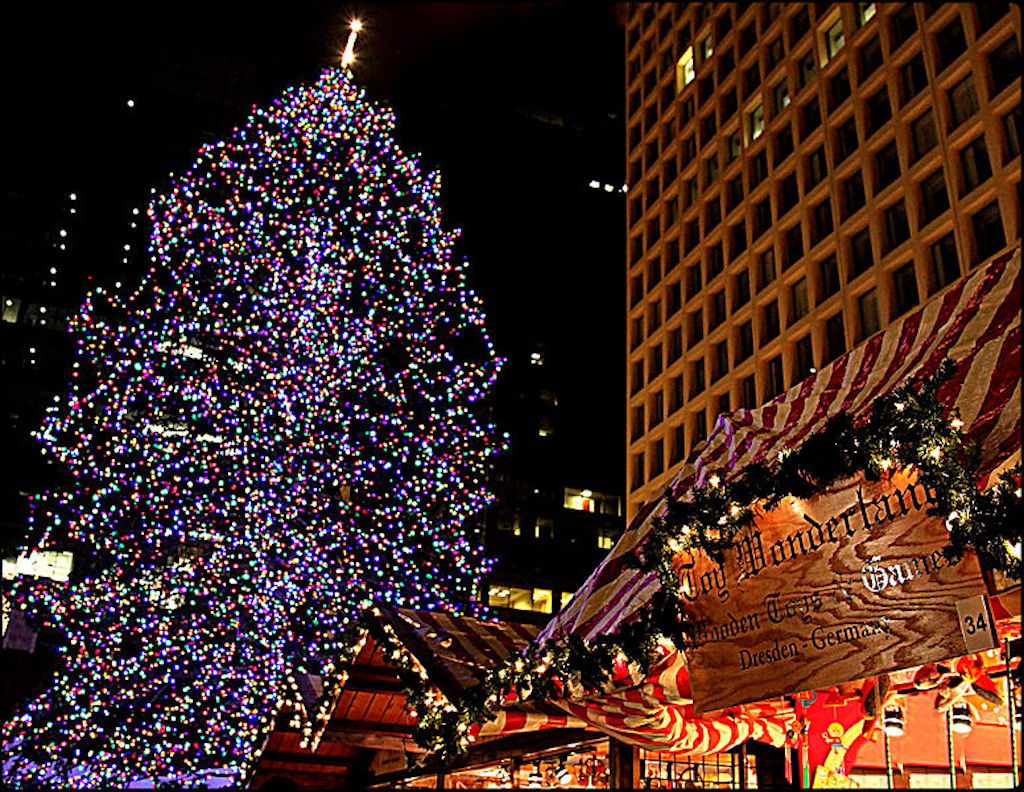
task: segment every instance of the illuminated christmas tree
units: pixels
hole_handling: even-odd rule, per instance
[[[21,578],[13,588],[14,606],[66,634],[62,671],[47,691],[4,726],[4,781],[16,785],[122,786],[134,779],[196,781],[211,767],[246,776],[281,703],[293,695],[296,674],[322,675],[329,687],[332,667],[354,642],[356,613],[371,599],[418,608],[465,607],[489,563],[463,521],[485,504],[484,467],[500,443],[479,402],[499,370],[479,303],[452,248],[457,234],[442,229],[438,174],[423,172],[394,142],[395,115],[370,101],[341,69],[331,69],[312,86],[290,89],[267,109],[257,109],[226,140],[203,147],[190,169],[149,206],[151,268],[132,294],[95,288],[70,326],[78,351],[69,394],[52,407],[39,434],[44,448],[72,472],[75,488],[32,498],[29,549],[73,550],[76,566],[67,584]]]

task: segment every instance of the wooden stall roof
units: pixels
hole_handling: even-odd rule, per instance
[[[314,751],[301,747],[299,730],[290,724],[290,713],[282,713],[262,755],[252,782],[255,789],[277,775],[289,778],[305,789],[361,788],[375,771],[378,776],[406,763],[404,757],[423,758],[423,752],[411,737],[414,723],[405,710],[406,698],[397,671],[371,636],[348,667],[348,677],[340,693],[322,739]],[[390,626],[403,644],[426,668],[433,683],[450,698],[476,683],[476,672],[504,659],[534,638],[540,628],[536,625],[487,621],[471,617],[378,606],[376,614],[366,615]],[[582,725],[550,705],[532,706],[521,705],[479,736],[473,755],[517,754],[517,739],[533,745],[578,741],[584,736]],[[541,738],[535,733],[538,729],[552,732]],[[483,744],[495,749],[488,753]]]

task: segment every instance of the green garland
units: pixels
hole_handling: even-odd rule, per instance
[[[944,518],[951,533],[945,555],[954,560],[972,548],[987,565],[1020,579],[1021,556],[1010,551],[1022,521],[1019,465],[1003,475],[995,487],[983,492],[978,489],[979,449],[965,437],[957,415],[950,418],[937,396],[939,388],[956,370],[952,361],[945,360],[936,373],[916,386],[906,385],[877,400],[869,419],[859,427],[847,414],[838,415],[791,453],[781,454],[776,465],[750,464],[729,482],[719,473],[710,473],[704,486],[690,490],[691,499],[684,502],[667,490],[665,515],[654,518],[650,532],[633,563],[642,570],[656,573],[662,586],[649,603],[649,615],[618,626],[617,632],[586,641],[575,635],[556,641],[530,645],[501,664],[482,673],[479,684],[452,703],[428,684],[427,675],[396,638],[376,628],[377,639],[386,641],[406,683],[409,706],[418,721],[413,736],[419,745],[449,763],[465,753],[472,740],[471,727],[495,718],[494,710],[505,702],[579,697],[636,681],[657,659],[688,643],[690,632],[672,559],[683,548],[699,549],[720,562],[737,533],[753,523],[755,506],[770,510],[787,496],[808,500],[841,479],[863,472],[871,481],[896,468],[916,467],[920,482],[935,494],[931,514]]]
[[[603,636],[588,642],[576,636],[541,646],[530,644],[503,663],[482,673],[480,683],[464,692],[457,702],[452,702],[430,682],[425,669],[406,648],[391,628],[377,620],[365,620],[370,633],[383,648],[385,657],[396,665],[407,696],[407,709],[417,721],[412,735],[419,746],[432,753],[437,753],[443,762],[451,762],[464,754],[472,742],[471,727],[494,719],[498,705],[509,702],[574,697],[624,683],[635,684],[634,674],[640,673],[656,659],[684,642],[682,628],[684,618],[678,601],[658,592],[652,619],[638,621],[622,626],[614,636]]]
[[[653,520],[650,537],[641,550],[638,566],[645,571],[657,571],[663,588],[681,594],[670,560],[681,548],[700,549],[719,562],[737,534],[754,522],[753,505],[760,503],[769,511],[785,498],[810,499],[838,481],[861,472],[873,482],[892,469],[915,467],[921,484],[933,492],[935,503],[928,513],[944,518],[951,533],[945,555],[955,560],[972,548],[987,566],[1021,578],[1021,557],[1010,552],[1009,545],[1017,540],[1022,516],[1020,494],[1021,465],[1003,474],[998,485],[984,492],[978,489],[980,457],[978,444],[965,438],[958,415],[950,417],[937,395],[940,386],[955,373],[955,364],[947,358],[936,372],[918,385],[908,384],[877,400],[868,420],[858,428],[846,413],[831,418],[823,429],[790,453],[781,455],[775,468],[760,464],[747,465],[735,479],[725,482],[716,472],[708,476],[706,485],[692,490],[692,500],[683,501],[666,492],[666,514]]]

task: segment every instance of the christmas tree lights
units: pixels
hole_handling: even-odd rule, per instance
[[[29,550],[74,551],[76,564],[68,583],[19,578],[10,594],[35,624],[51,626],[66,635],[62,670],[45,694],[33,700],[3,728],[4,776],[7,784],[109,788],[141,779],[196,783],[212,768],[245,780],[280,707],[294,697],[293,674],[323,675],[328,699],[337,661],[360,638],[356,614],[371,599],[414,608],[464,607],[490,563],[463,521],[485,505],[484,467],[501,442],[481,414],[481,401],[501,365],[487,336],[480,301],[466,283],[465,263],[454,258],[455,233],[442,228],[438,174],[425,172],[395,144],[395,115],[368,100],[343,70],[331,69],[314,84],[289,90],[222,141],[203,147],[189,170],[149,205],[151,268],[133,292],[95,288],[70,326],[78,350],[70,390],[49,412],[38,435],[46,451],[71,471],[75,487],[31,498]]]

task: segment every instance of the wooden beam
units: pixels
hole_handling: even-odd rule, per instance
[[[411,736],[411,727],[398,723],[385,723],[333,718],[328,722],[327,732],[338,733],[363,734],[381,734],[405,736]]]
[[[326,733],[322,741],[354,747],[377,750],[402,751],[409,753],[424,753],[423,749],[418,746],[411,737],[405,738],[395,736],[366,734],[368,735]]]
[[[566,728],[517,733],[501,737],[471,746],[466,757],[449,766],[444,766],[435,758],[429,760],[420,767],[373,777],[372,787],[388,787],[400,781],[413,777],[434,775],[441,772],[452,773],[476,767],[490,765],[501,761],[560,748],[570,750],[577,745],[602,739],[606,736],[596,731],[581,728]]]
[[[355,757],[349,757],[329,756],[317,754],[295,753],[284,751],[265,751],[261,757],[261,762],[283,762],[307,764],[325,767],[337,767],[346,768],[355,765]]]
[[[354,671],[349,677],[343,687],[343,691],[369,693],[376,694],[405,695],[403,682],[395,676],[382,674]]]
[[[299,783],[301,789],[310,790],[325,790],[344,789],[347,784],[347,780],[351,777],[349,773],[332,772],[328,770],[317,771],[312,769],[308,770],[287,770],[272,768],[260,768],[254,776],[251,788],[259,790],[263,783],[273,778],[285,777]]]
[[[327,724],[322,741],[361,748],[401,751],[412,753],[424,753],[423,749],[416,744],[411,735],[411,730],[398,724],[381,724],[377,723],[334,719]],[[290,715],[281,715],[275,725],[275,731],[292,733],[300,731],[288,722]]]
[[[328,742],[361,748],[380,750],[403,751],[409,753],[424,753],[423,749],[416,744],[409,732],[392,731],[384,732],[337,726],[333,721],[325,731],[322,740]]]
[[[610,736],[609,743],[608,765],[609,769],[609,787],[619,789],[635,789],[640,787],[640,768],[639,749],[614,738]]]
[[[516,733],[486,741],[472,746],[464,759],[454,764],[449,770],[465,769],[476,766],[492,764],[506,759],[520,757],[524,755],[601,739],[606,736],[601,733],[583,728],[565,728]]]

